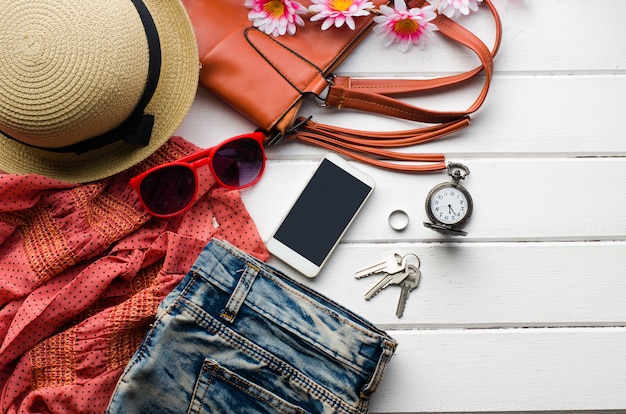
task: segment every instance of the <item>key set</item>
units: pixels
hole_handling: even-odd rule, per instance
[[[365,293],[365,299],[369,300],[390,285],[399,285],[401,288],[400,295],[396,310],[396,315],[398,318],[402,317],[410,292],[418,287],[421,276],[420,267],[420,260],[418,256],[412,253],[404,255],[396,251],[385,253],[381,258],[380,262],[355,272],[355,279],[361,279],[376,274],[383,274],[383,276],[372,288]],[[409,263],[408,258],[412,257],[417,258],[417,264]]]

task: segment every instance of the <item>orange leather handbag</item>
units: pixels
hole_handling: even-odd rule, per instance
[[[319,22],[308,22],[293,35],[274,37],[256,28],[248,18],[249,9],[244,6],[244,0],[183,0],[196,33],[201,64],[200,83],[252,121],[266,134],[266,143],[270,145],[286,137],[317,145],[378,167],[407,172],[431,171],[445,168],[444,154],[419,154],[394,151],[394,148],[411,146],[447,135],[469,125],[469,115],[479,108],[487,95],[493,72],[493,59],[499,48],[502,28],[499,16],[491,0],[482,1],[494,17],[496,34],[494,44],[491,48],[470,31],[450,18],[440,14],[432,21],[439,29],[439,33],[472,50],[481,62],[473,70],[453,75],[424,79],[371,79],[334,76],[333,71],[374,26],[374,13],[354,19],[356,26],[354,31],[344,27],[321,30]],[[320,124],[298,113],[306,95],[314,95],[330,108],[347,108],[415,121],[419,125],[415,129],[390,132],[377,132],[354,130]],[[408,104],[400,98],[411,93],[421,93],[465,83],[479,75],[484,75],[483,87],[471,106],[463,111],[447,112],[431,110]],[[407,7],[421,7],[425,2],[410,0]],[[389,2],[385,0],[372,0],[376,7]],[[302,4],[307,8],[312,2],[303,0]]]

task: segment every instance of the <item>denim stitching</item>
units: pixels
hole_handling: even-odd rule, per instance
[[[208,379],[203,393],[201,401],[205,400],[207,396],[212,382],[213,382],[215,367],[207,367],[206,360],[203,364],[202,369],[203,376],[205,376],[206,372],[212,372]],[[199,404],[198,409],[192,411],[191,408],[194,404],[194,402],[190,400],[190,404],[188,414],[197,413],[201,413],[202,408],[202,404]],[[196,395],[196,391],[200,378],[197,378],[196,385],[192,394],[192,400]]]
[[[299,385],[306,391],[317,397],[340,412],[349,413],[353,412],[352,407],[347,403],[331,392],[318,384],[314,383],[311,379],[296,368],[277,358],[272,354],[255,344],[248,341],[235,332],[231,331],[208,314],[204,310],[199,308],[192,302],[185,300],[186,307],[182,309],[182,303],[178,304],[182,311],[186,311],[195,319],[198,324],[227,341],[235,347],[264,362],[270,367],[292,379],[295,383]]]
[[[229,246],[218,242],[219,246],[224,249],[237,258],[246,263],[252,263],[259,268],[259,276],[267,276],[267,279],[273,282],[278,283],[285,289],[303,299],[314,306],[319,310],[332,317],[337,321],[348,324],[352,327],[368,337],[376,339],[380,338],[382,339],[381,335],[367,330],[350,320],[345,318],[341,319],[337,318],[337,314],[329,311],[329,309],[315,301],[312,301],[311,298],[294,289],[288,284],[284,283],[280,274],[270,267],[266,266],[261,263],[251,262],[250,258],[243,256],[239,251],[231,250]],[[326,299],[318,293],[303,286],[301,287],[307,291],[307,293],[322,300]],[[362,319],[356,315],[351,315],[356,318]]]
[[[248,263],[240,278],[227,303],[225,308],[219,316],[231,324],[234,320],[246,298],[255,280],[259,270],[258,267]]]
[[[259,395],[249,393],[247,388],[229,379],[221,372],[227,370],[223,366],[221,370],[218,362],[217,365],[212,368],[212,375],[227,383],[233,387],[262,402],[271,406],[276,409],[280,408],[273,404],[271,398],[263,398]],[[260,394],[264,394],[270,396],[274,396],[283,400],[285,404],[293,406],[295,411],[299,413],[306,413],[305,410],[290,403],[274,393],[250,381],[243,377],[240,377],[240,381],[254,388]],[[233,376],[238,376],[234,373],[232,373]],[[287,411],[281,410],[282,413]]]
[[[193,271],[189,273],[190,279],[185,287],[177,296],[168,307],[161,309],[157,309],[155,320],[152,322],[150,330],[146,334],[145,338],[140,347],[137,351],[135,357],[133,357],[125,371],[129,370],[131,366],[136,364],[145,358],[147,350],[150,346],[150,342],[153,338],[157,327],[162,322],[163,318],[169,315],[172,308],[177,307],[178,302],[190,291],[197,281],[197,272]]]

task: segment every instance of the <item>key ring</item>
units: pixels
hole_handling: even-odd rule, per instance
[[[396,209],[390,213],[388,219],[388,223],[392,229],[398,231],[402,231],[408,226],[409,220],[408,214],[404,210]]]
[[[418,270],[421,266],[421,261],[418,255],[414,253],[409,253],[402,256],[402,259],[406,259],[409,256],[415,257],[417,260],[417,264],[416,266],[414,265]],[[407,264],[408,266],[408,263]]]

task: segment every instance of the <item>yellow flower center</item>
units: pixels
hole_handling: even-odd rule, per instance
[[[274,18],[278,18],[282,16],[285,12],[284,5],[282,0],[272,0],[265,2],[263,8],[266,13]]]
[[[348,10],[351,5],[352,7],[353,1],[354,0],[330,0],[329,5],[333,10],[338,11],[344,11]]]
[[[395,32],[401,35],[409,35],[414,33],[418,31],[418,25],[416,21],[412,19],[403,19],[396,22],[394,28]]]

